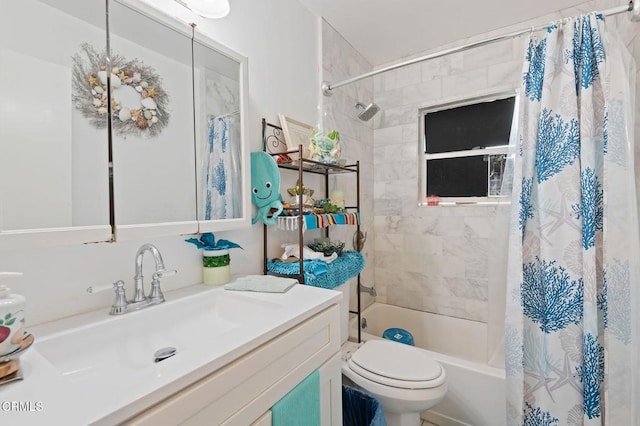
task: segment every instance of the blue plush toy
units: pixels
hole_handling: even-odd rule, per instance
[[[252,201],[258,209],[256,216],[252,219],[253,224],[257,223],[261,218],[265,225],[271,225],[275,223],[278,215],[282,212],[283,207],[281,202],[282,198],[280,194],[280,174],[275,160],[267,153],[260,151],[251,153],[251,173]],[[278,210],[271,214],[271,209]]]

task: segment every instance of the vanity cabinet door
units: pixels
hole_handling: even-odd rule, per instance
[[[105,86],[100,84],[90,61],[104,59],[106,49],[105,2],[100,0],[67,0],[63,2],[50,0],[2,0],[0,7],[0,248],[8,248],[104,241],[112,239],[109,215],[108,142]]]
[[[250,425],[251,426],[271,426],[272,419],[271,412],[272,411],[267,411],[267,412]]]

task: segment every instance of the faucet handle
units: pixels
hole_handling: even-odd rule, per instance
[[[98,286],[90,286],[85,290],[89,293],[96,293],[104,291],[111,289],[115,289],[115,295],[110,311],[110,315],[117,315],[126,313],[128,303],[126,299],[125,284],[123,280],[119,280],[110,285]]]
[[[175,275],[179,272],[178,271],[174,269],[163,269],[155,271],[152,277],[153,280],[157,280],[157,279],[169,276]]]
[[[87,287],[86,292],[89,293],[96,293],[104,291],[113,289],[115,284],[108,284],[110,285],[96,286],[91,286]]]
[[[160,278],[177,274],[177,270],[171,269],[161,269],[155,271],[152,277],[151,289],[148,298],[150,302],[156,304],[164,302],[165,300],[164,296],[160,287]]]
[[[125,284],[123,280],[119,280],[112,284],[115,291],[115,295],[114,300],[111,307],[110,314],[113,315],[118,315],[126,313],[127,305],[126,295],[124,286]]]

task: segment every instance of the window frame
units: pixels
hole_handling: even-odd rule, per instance
[[[510,204],[510,195],[498,195],[455,197],[438,197],[434,200],[428,199],[426,192],[427,184],[427,161],[436,159],[459,158],[471,156],[505,154],[508,160],[517,130],[518,109],[520,97],[519,90],[506,90],[454,101],[432,105],[419,109],[419,159],[420,163],[418,203],[419,206],[450,205],[504,204]],[[504,145],[473,149],[426,154],[425,116],[430,113],[471,105],[500,100],[514,98],[514,107],[508,144]]]

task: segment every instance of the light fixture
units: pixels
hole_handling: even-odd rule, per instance
[[[225,16],[229,13],[230,9],[229,0],[185,0],[187,7],[195,13],[205,18],[214,19],[221,18]]]

